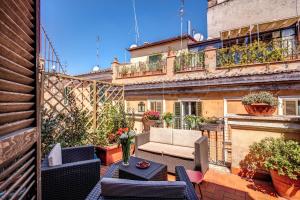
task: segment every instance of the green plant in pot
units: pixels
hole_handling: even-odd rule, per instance
[[[260,169],[271,171],[270,172],[274,186],[279,195],[288,199],[293,200],[300,199],[300,147],[300,143],[292,140],[286,140],[282,138],[266,138],[258,142],[253,143],[249,148],[249,153],[251,160],[246,163],[246,167],[251,170],[256,171]]]
[[[255,93],[251,93],[247,95],[242,98],[242,103],[249,115],[267,116],[272,115],[275,111],[278,104],[277,98],[272,95],[272,94],[268,92],[263,91],[261,92]]]
[[[143,124],[144,128],[144,131],[150,131],[150,127],[155,125],[156,124],[157,124],[160,119],[160,113],[156,111],[148,111],[144,113],[142,119]]]
[[[192,115],[186,115],[184,118],[184,120],[189,130],[190,129],[195,129],[200,122],[200,118],[198,116]]]
[[[172,113],[168,112],[163,115],[163,119],[165,122],[168,129],[172,124],[173,120],[173,116]]]

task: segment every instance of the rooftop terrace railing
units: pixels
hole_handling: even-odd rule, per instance
[[[167,73],[166,72],[166,59],[162,59],[162,60],[153,63],[145,62],[132,63],[130,64],[119,66],[118,71],[117,77],[119,78],[138,77],[153,75],[158,75]]]
[[[56,72],[60,73],[65,74],[66,72],[65,66],[61,63],[61,61],[55,49],[53,44],[50,39],[44,27],[41,24],[40,42],[41,40],[40,49],[40,57],[43,62],[43,70],[46,72]]]
[[[245,45],[235,45],[231,47],[227,48],[223,48],[217,49],[217,67],[229,67],[245,65],[254,64],[265,63],[269,63],[290,60],[294,60],[299,58],[299,44],[295,38],[288,38],[284,39],[282,38],[279,40],[273,40],[268,43],[261,41],[256,41],[253,43]]]
[[[205,54],[204,51],[200,51],[198,52],[193,52],[183,53],[176,57],[174,61],[174,69],[175,73],[202,70],[204,67]]]

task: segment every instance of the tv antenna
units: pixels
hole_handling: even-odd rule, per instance
[[[181,31],[180,29],[181,43],[181,50],[183,45],[182,43],[184,42],[182,42],[183,32],[183,23],[184,9],[184,0],[180,0],[180,7],[179,11],[180,19],[180,27]]]
[[[96,47],[97,45],[96,52],[96,64],[93,68],[92,71],[95,72],[99,71],[100,70],[99,59],[99,47],[100,39],[99,34],[96,39]]]
[[[134,15],[135,27],[136,41],[135,41],[138,46],[140,39],[138,24],[136,12],[136,9],[135,0],[132,0],[133,8]]]

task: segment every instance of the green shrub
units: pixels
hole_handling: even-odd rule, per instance
[[[277,100],[271,93],[267,92],[261,92],[257,93],[252,93],[247,95],[242,98],[242,104],[245,105],[249,105],[257,103],[263,103],[272,106],[276,106],[278,105],[278,101]]]
[[[298,142],[291,140],[285,140],[282,138],[266,138],[258,142],[253,143],[249,148],[249,155],[251,155],[251,162],[246,163],[249,169],[255,170],[260,168],[268,170],[273,170],[278,171],[279,175],[286,175],[292,179],[297,179],[297,177],[300,173],[300,145]]]
[[[173,117],[172,113],[168,112],[166,112],[165,114],[164,112],[163,119],[165,122],[168,128],[169,127],[170,127],[173,121]]]
[[[200,118],[198,116],[192,115],[186,115],[184,118],[184,120],[189,130],[190,129],[195,129],[198,125],[200,122]]]
[[[57,128],[59,123],[61,119],[61,116],[56,113],[50,111],[46,109],[43,109],[41,113],[41,117],[42,121],[41,126],[41,146],[42,154],[45,155],[49,153],[52,148],[56,143],[57,142],[58,130]]]

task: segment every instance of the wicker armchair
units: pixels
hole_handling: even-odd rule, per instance
[[[62,165],[57,166],[49,167],[48,163],[48,159],[44,159],[42,163],[41,171],[42,177],[42,200],[53,200],[80,199],[84,199],[89,193],[95,185],[100,179],[100,159],[94,159],[94,146],[81,146],[83,147],[62,148]]]
[[[185,200],[196,200],[200,199],[198,198],[192,183],[191,183],[183,166],[177,166],[175,167],[176,175],[176,180],[179,181],[183,181],[186,183]],[[157,198],[141,198],[135,197],[125,198],[121,198],[105,197],[101,195],[101,181],[99,181],[87,197],[86,200],[154,200]],[[110,178],[114,177],[117,169],[119,165],[113,164],[106,172],[104,176],[102,177]],[[166,196],[165,198],[158,198],[161,200],[174,200],[176,199],[171,199]]]

